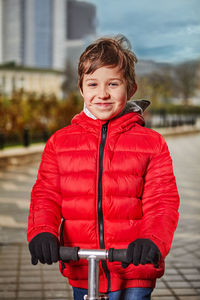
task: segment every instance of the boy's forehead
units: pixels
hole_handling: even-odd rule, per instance
[[[96,76],[100,76],[102,75],[107,77],[111,76],[112,78],[113,76],[116,77],[122,78],[124,77],[124,73],[122,69],[118,66],[104,66],[97,68],[97,69],[90,73],[85,72],[84,75],[85,78],[92,78]]]

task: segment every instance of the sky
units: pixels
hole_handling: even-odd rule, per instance
[[[159,62],[177,63],[189,60],[200,58],[200,0],[85,0],[88,2],[95,4],[97,8],[97,32],[98,36],[112,35],[119,34],[124,34],[132,44],[132,48],[139,59],[144,59],[153,60]]]

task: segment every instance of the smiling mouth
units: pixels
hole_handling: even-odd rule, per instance
[[[113,104],[108,102],[107,102],[105,103],[95,103],[96,105],[101,106],[108,106]]]
[[[105,103],[95,103],[97,109],[102,110],[102,111],[109,110],[113,107],[113,103],[107,102]]]

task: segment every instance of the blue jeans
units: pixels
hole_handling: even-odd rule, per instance
[[[110,300],[150,300],[151,298],[151,294],[153,290],[152,288],[128,288],[126,289],[108,293],[109,299]],[[77,288],[75,288],[73,287],[74,300],[83,300],[84,295],[88,294],[87,293],[87,289]]]

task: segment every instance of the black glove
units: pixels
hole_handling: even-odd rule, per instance
[[[59,242],[56,236],[48,232],[44,232],[37,235],[30,241],[29,246],[29,250],[31,254],[32,258],[32,264],[35,265],[38,263],[38,259],[42,264],[48,263],[46,264],[52,264],[53,262],[57,262],[59,259]]]
[[[149,239],[138,239],[128,245],[127,254],[127,263],[122,263],[122,267],[124,268],[128,267],[129,264],[132,263],[136,266],[140,264],[144,265],[149,263],[153,264],[157,269],[158,267],[158,263],[160,259],[161,255],[160,251],[156,245]]]

